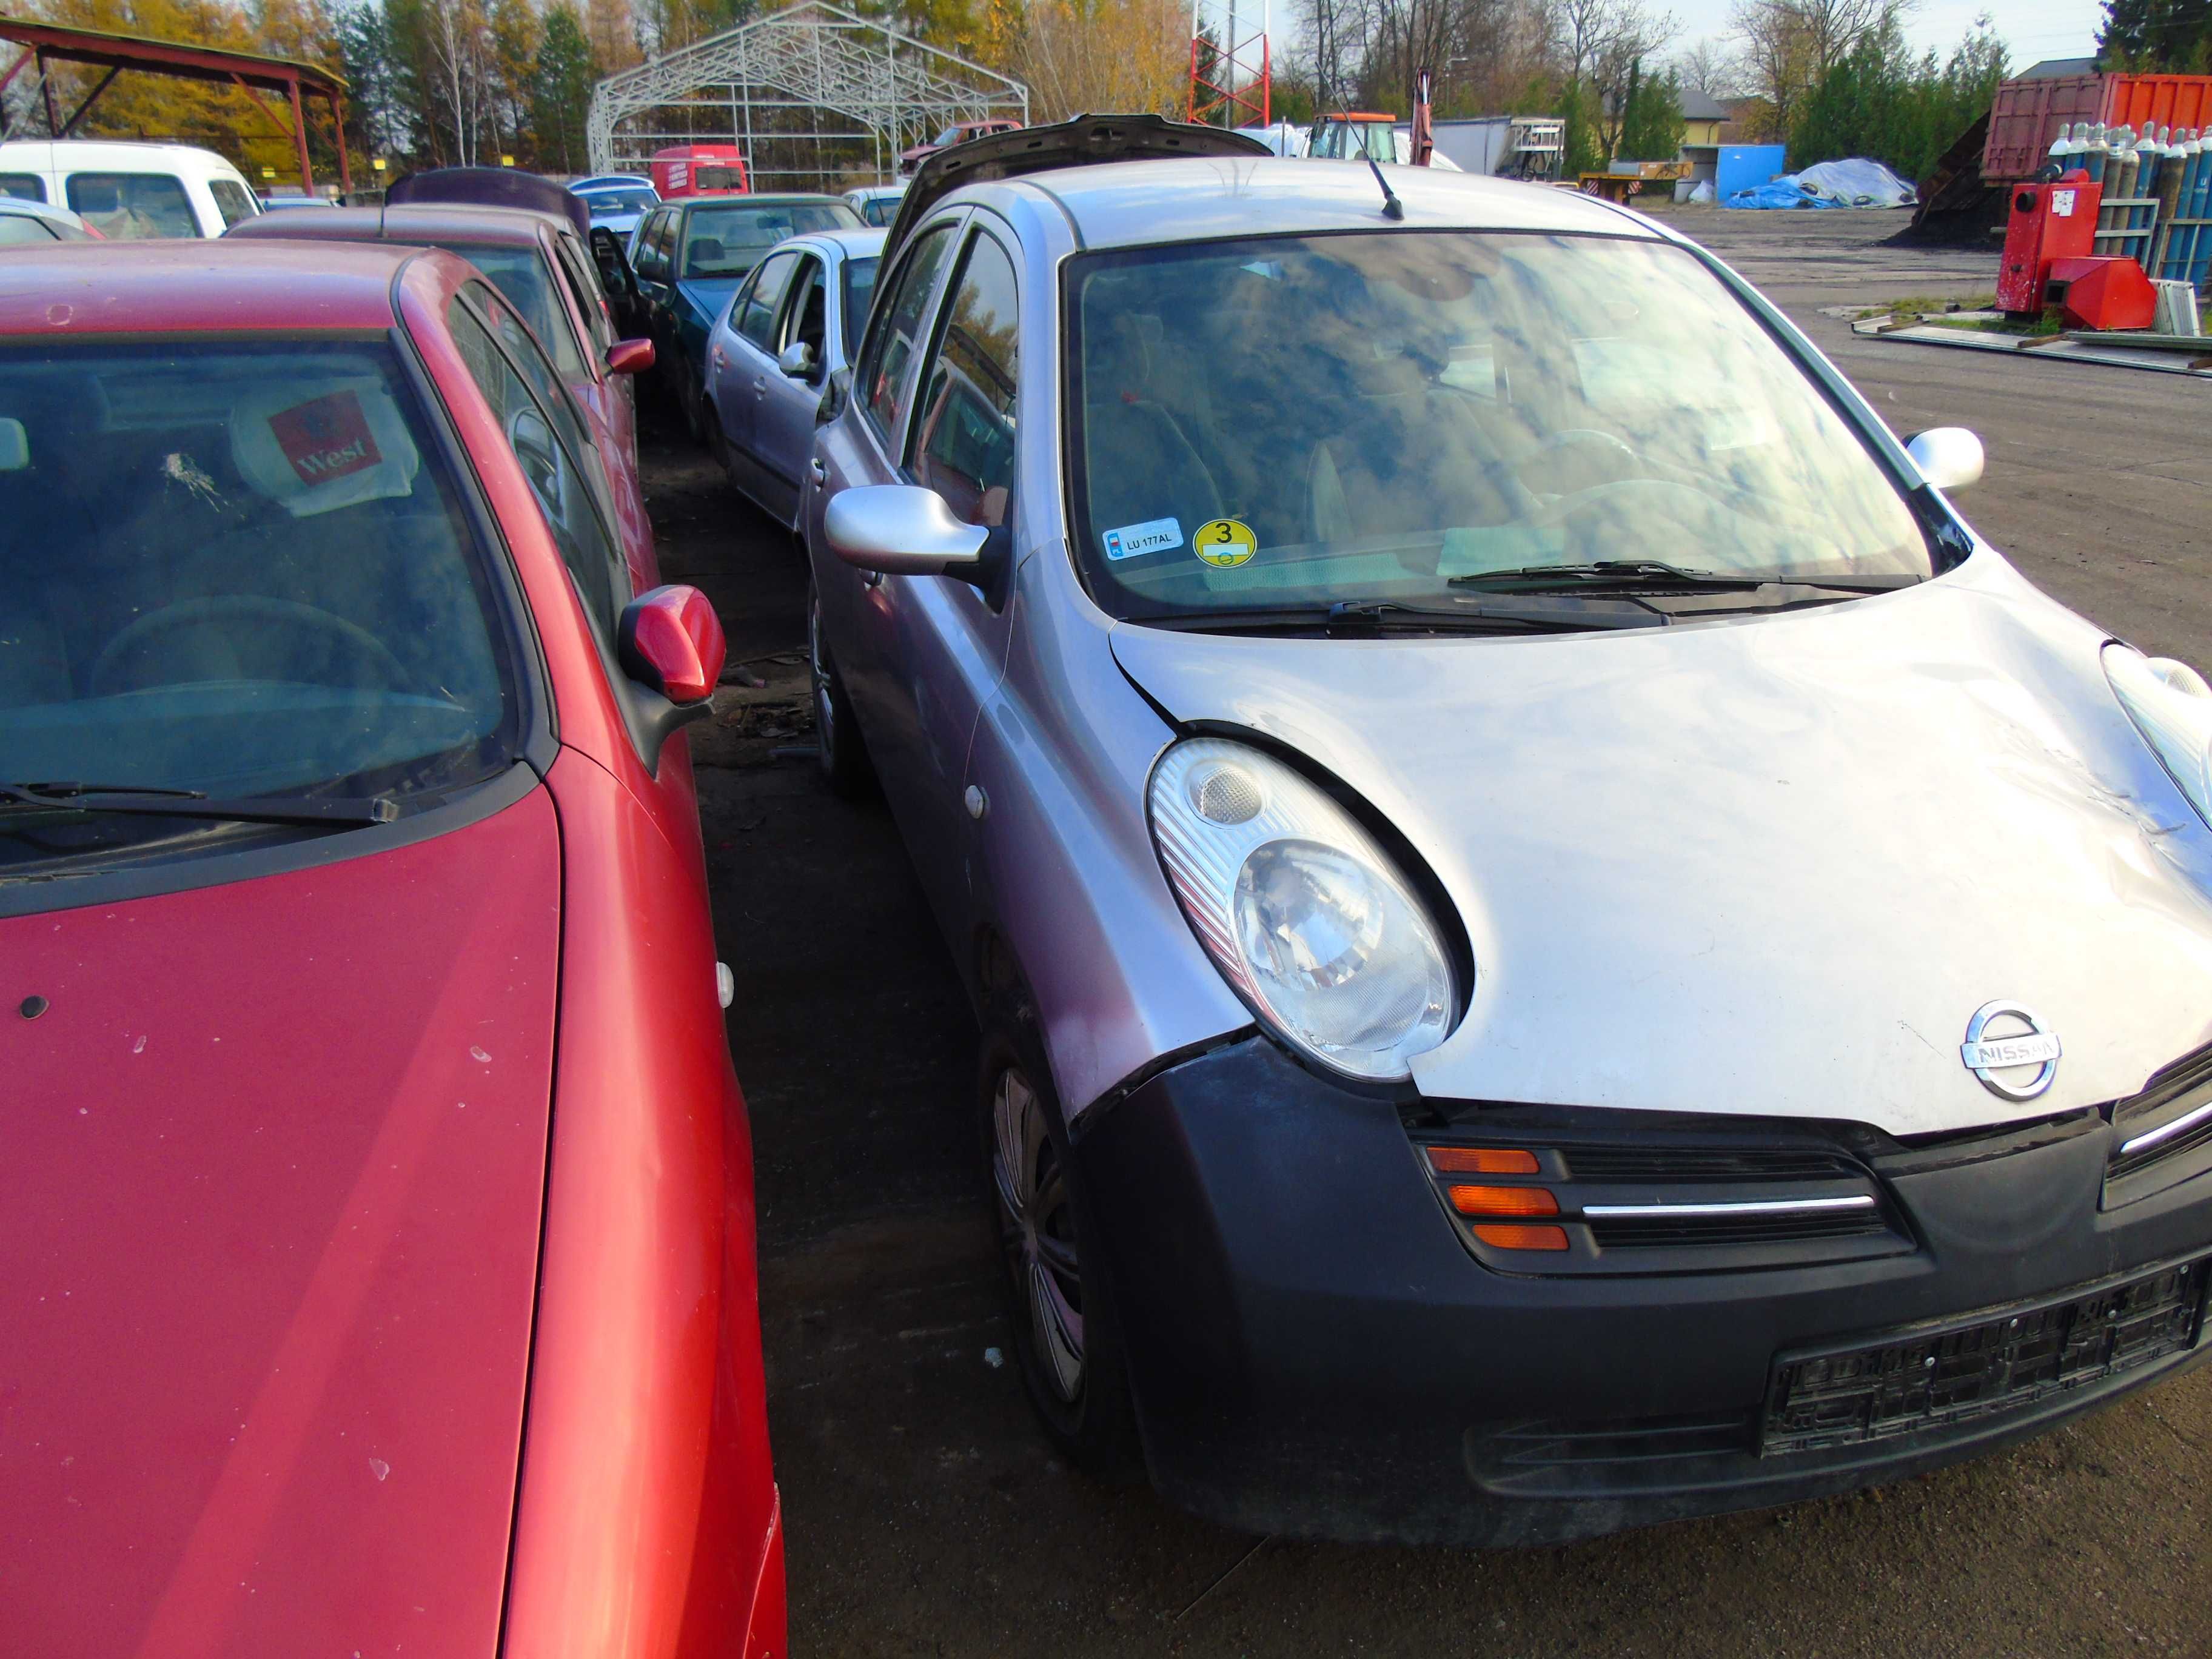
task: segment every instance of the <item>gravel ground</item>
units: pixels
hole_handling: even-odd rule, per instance
[[[706,586],[760,686],[726,689],[714,724],[695,730],[720,941],[738,978],[729,1029],[757,1138],[772,1427],[787,1521],[795,1655],[1893,1655],[2212,1654],[2212,1369],[2200,1370],[2010,1453],[1856,1497],[1638,1533],[1569,1548],[1504,1554],[1294,1544],[1233,1534],[1173,1511],[1141,1489],[1102,1489],[1056,1464],[1032,1423],[1012,1367],[989,1363],[1009,1340],[970,1120],[975,1034],[952,969],[885,812],[835,803],[779,746],[805,742],[802,558],[666,428],[648,443],[647,482],[669,576]],[[1962,501],[1977,523],[2051,592],[2142,645],[2205,660],[2212,611],[2212,436],[2201,381],[1861,340],[1822,309],[1894,297],[1989,292],[1995,254],[1882,247],[1901,216],[1862,211],[1753,215],[1684,209],[1664,216],[1715,249],[1790,309],[1902,433],[1941,422],[1973,426],[1990,445],[1989,477]]]

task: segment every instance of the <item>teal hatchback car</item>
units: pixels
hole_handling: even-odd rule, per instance
[[[743,280],[769,249],[792,235],[862,228],[862,220],[843,199],[826,195],[789,194],[702,198],[663,203],[641,222],[630,253],[645,331],[653,339],[665,385],[682,410],[695,437],[704,441],[703,375],[709,333]]]

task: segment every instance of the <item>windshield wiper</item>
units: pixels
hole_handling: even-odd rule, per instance
[[[1522,601],[1516,596],[1504,602],[1467,599],[1445,607],[1427,607],[1392,601],[1340,601],[1326,605],[1240,609],[1133,618],[1145,625],[1196,631],[1340,629],[1462,631],[1473,633],[1575,632],[1615,628],[1664,625],[1668,618],[1627,601],[1614,603],[1544,595]]]
[[[1702,589],[1752,590],[1761,585],[1764,579],[1726,576],[1705,569],[1688,568],[1655,560],[1638,559],[1524,567],[1462,574],[1448,579],[1449,586],[1518,587],[1525,584],[1557,583],[1568,586],[1694,586]]]
[[[397,805],[386,799],[270,795],[220,799],[197,790],[66,781],[0,782],[0,820],[21,814],[70,811],[194,817],[259,823],[310,824],[365,824],[392,822],[400,815]]]
[[[1553,590],[1640,588],[1717,592],[1755,591],[1769,587],[1799,587],[1865,593],[1885,592],[1917,584],[1925,578],[1907,574],[1850,578],[1734,575],[1647,559],[1524,567],[1468,574],[1448,579],[1448,585],[1532,592]]]

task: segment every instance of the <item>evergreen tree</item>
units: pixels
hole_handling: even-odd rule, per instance
[[[1678,73],[1671,69],[1664,77],[1644,76],[1637,80],[1623,116],[1618,155],[1631,160],[1673,161],[1679,155],[1686,128],[1680,106],[1680,85]]]
[[[550,170],[574,173],[588,167],[585,125],[589,100],[597,75],[583,24],[568,0],[553,0],[545,15],[531,89],[531,124],[536,137],[540,164]]]
[[[2104,29],[2099,40],[2100,60],[2106,68],[2139,72],[2212,73],[2212,0],[2106,0]]]

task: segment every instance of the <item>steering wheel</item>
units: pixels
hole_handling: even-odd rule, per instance
[[[1602,483],[1561,498],[1549,506],[1537,522],[1587,533],[1617,530],[1626,516],[1644,520],[1655,516],[1673,522],[1701,547],[1722,542],[1725,532],[1723,520],[1738,517],[1724,501],[1692,485],[1670,480],[1632,477]]]
[[[282,629],[309,629],[350,650],[388,679],[392,690],[405,690],[410,678],[407,669],[379,639],[357,625],[328,611],[295,601],[252,595],[222,595],[183,601],[137,617],[110,638],[98,652],[88,674],[93,696],[105,696],[131,688],[109,684],[129,653],[149,641],[185,629],[244,622]]]

